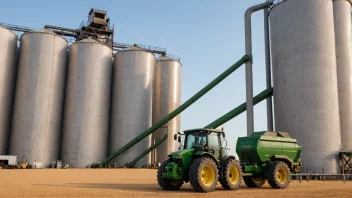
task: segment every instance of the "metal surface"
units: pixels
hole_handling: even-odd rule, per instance
[[[46,166],[55,160],[59,158],[62,122],[62,113],[64,98],[67,58],[67,42],[62,38],[47,30],[43,30],[25,33],[20,39],[20,51],[17,81],[12,120],[12,125],[9,154],[20,156],[27,156],[28,161],[42,163]]]
[[[246,71],[245,69],[246,77],[246,93],[247,115],[247,136],[251,136],[249,135],[254,132],[254,125],[253,104],[253,83],[252,64],[252,60],[246,62]],[[246,55],[252,58],[252,39],[251,16],[254,12],[267,8],[272,5],[274,1],[272,0],[268,0],[267,2],[253,6],[247,9],[245,13],[245,47]]]
[[[110,144],[110,151],[111,153],[122,147],[128,142],[132,140],[146,130],[152,126],[152,105],[153,83],[153,79],[155,67],[155,59],[154,55],[137,47],[132,47],[117,53],[114,56],[112,95],[111,121]],[[130,162],[134,159],[143,151],[149,148],[151,144],[151,136],[147,137],[125,153],[116,159],[118,166],[124,165]],[[140,167],[146,164],[150,164],[150,155],[147,155],[136,163],[136,167]]]
[[[243,103],[237,107],[224,115],[206,126],[203,128],[208,128],[215,129],[237,116],[246,111],[246,103]],[[269,97],[271,97],[273,94],[273,89],[271,88],[268,89],[260,93],[252,99],[254,104],[255,105]]]
[[[311,0],[288,0],[277,5],[271,9],[270,14],[273,78],[275,93],[274,92],[275,131],[288,131],[292,137],[296,138],[303,149],[302,153],[303,169],[309,168],[311,170],[319,173],[323,166],[327,174],[335,174],[339,172],[339,158],[338,154],[341,144],[340,128],[338,106],[335,42],[333,11],[332,1],[328,0],[321,1]]]
[[[162,56],[157,59],[155,68],[154,79],[153,102],[153,116],[152,123],[155,124],[161,119],[166,116],[180,106],[181,100],[181,64],[178,62],[166,56]],[[152,141],[155,142],[163,138],[164,134],[168,133],[168,137],[173,137],[180,129],[180,115],[179,115],[169,121],[164,128],[159,128],[156,132],[152,134]],[[177,150],[178,142],[173,140],[173,138],[168,138],[165,142],[160,145],[156,150],[156,164],[164,162],[168,158],[168,154]]]
[[[265,49],[265,53],[266,73],[266,88],[268,89],[272,87],[271,67],[270,46],[270,37],[269,22],[269,18],[268,11],[269,13],[269,8],[265,8],[264,11],[264,31]],[[272,96],[269,96],[267,99],[266,104],[267,102],[267,130],[269,131],[273,131],[273,113],[272,100]]]
[[[160,139],[154,144],[149,148],[143,152],[137,157],[129,163],[129,167],[135,167],[136,162],[137,162],[149,153],[160,145],[168,139],[168,134],[165,134],[163,138]]]
[[[338,89],[339,99],[340,125],[341,129],[342,151],[352,151],[352,88],[351,90],[352,82],[352,38],[351,31],[352,33],[351,22],[351,2],[346,0],[333,0],[334,17],[336,50],[337,73]]]
[[[17,163],[17,156],[4,155],[0,155],[0,163],[2,163],[6,162],[7,165],[16,165]]]
[[[105,165],[116,157],[119,156],[142,140],[147,137],[165,124],[186,109],[203,96],[222,81],[226,78],[236,70],[242,65],[248,61],[251,60],[249,56],[245,55],[239,60],[230,67],[207,85],[194,95],[179,107],[162,119],[145,131],[141,133],[126,144],[125,144],[118,150],[113,153],[109,156],[102,162],[101,166]],[[116,58],[115,61],[116,63]]]
[[[10,126],[14,92],[15,86],[16,73],[17,63],[17,45],[18,37],[12,32],[4,27],[0,26],[0,47],[1,51],[0,56],[0,105],[0,155],[4,155],[8,154],[8,145]]]
[[[112,62],[112,49],[92,39],[85,39],[70,45],[70,58],[68,66],[68,75],[67,80],[64,119],[63,135],[61,153],[61,159],[63,163],[68,164],[72,167],[86,167],[92,164],[103,160],[107,154],[108,148],[109,118],[111,84]]]

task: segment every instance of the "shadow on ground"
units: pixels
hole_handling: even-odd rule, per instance
[[[87,188],[96,189],[106,189],[113,190],[132,191],[144,192],[165,193],[175,193],[175,191],[172,192],[170,191],[165,191],[160,188],[157,184],[126,184],[111,184],[91,183],[69,183],[65,185],[61,185],[43,184],[44,185],[39,184],[37,185],[44,186],[50,186],[71,187]],[[191,184],[184,184],[179,191],[176,191],[178,193],[196,193],[198,192],[194,192],[190,185]],[[241,186],[239,190],[243,191],[254,190],[251,188],[249,188],[245,186]],[[215,191],[227,191],[219,186],[218,186]],[[267,190],[271,189],[272,188],[264,186],[266,187],[264,187],[260,189]]]

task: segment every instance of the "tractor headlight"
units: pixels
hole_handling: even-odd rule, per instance
[[[176,159],[181,159],[183,157],[180,155],[176,155],[178,156],[174,156],[171,158]]]

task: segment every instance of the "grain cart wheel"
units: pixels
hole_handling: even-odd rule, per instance
[[[217,165],[215,163],[211,158],[207,157],[200,157],[202,158],[195,159],[191,166],[190,167],[189,175],[190,183],[194,190],[198,192],[203,192],[205,193],[213,191],[216,187],[218,182],[218,178],[219,178]]]
[[[268,169],[268,182],[272,188],[278,189],[282,189],[286,188],[289,184],[291,180],[291,175],[290,170],[285,162],[273,162],[275,163],[270,163]]]
[[[247,187],[252,188],[260,188],[265,184],[266,178],[262,177],[255,177],[249,176],[245,176],[244,178],[243,176],[244,182],[247,186]]]
[[[240,184],[242,179],[242,175],[241,166],[239,162],[237,160],[229,158],[221,163],[221,173],[220,173],[222,177],[220,182],[223,188],[227,190],[235,190],[239,189]]]
[[[165,178],[162,177],[162,175],[165,171],[166,166],[167,166],[170,161],[171,160],[167,160],[163,162],[158,169],[157,174],[157,180],[159,185],[163,190],[170,191],[175,191],[180,189],[183,183],[183,181],[181,180],[176,180]]]

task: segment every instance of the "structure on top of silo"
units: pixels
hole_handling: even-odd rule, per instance
[[[8,143],[10,127],[14,92],[15,86],[15,82],[17,63],[17,45],[18,37],[11,31],[1,26],[0,27],[0,49],[2,49],[0,55],[0,102],[1,106],[0,111],[0,155],[8,155]]]
[[[352,150],[352,85],[352,38],[351,31],[352,33],[351,22],[351,0],[334,0],[333,3],[334,12],[336,51],[337,71],[337,75],[339,103],[340,121],[341,133],[341,137],[342,151],[348,152]]]
[[[181,63],[177,60],[171,58],[167,56],[162,56],[158,58],[157,57],[156,62],[154,76],[153,99],[153,115],[152,120],[153,124],[155,124],[166,116],[180,106],[181,94]],[[173,135],[178,133],[180,129],[180,115],[178,115],[156,131],[152,135],[152,144],[163,138],[165,134],[168,134],[168,139],[158,146],[152,154],[152,164],[156,164],[164,162],[168,157],[168,155],[178,149],[178,142],[173,139]]]
[[[33,31],[23,34],[20,39],[20,51],[17,81],[12,120],[12,125],[9,154],[19,156],[27,156],[29,162],[36,162],[41,163],[45,166],[58,159],[60,146],[62,121],[62,114],[66,73],[67,57],[67,41],[49,30],[43,29],[38,31]]]
[[[110,142],[110,153],[114,152],[121,147],[144,131],[152,126],[152,105],[153,81],[155,62],[155,56],[151,53],[144,50],[134,46],[118,52],[114,56],[112,95],[111,121]],[[123,166],[130,162],[142,152],[150,147],[151,137],[149,136],[121,155],[114,160],[117,166]],[[150,164],[150,155],[147,155],[138,162],[137,161],[136,167],[140,167],[147,164]]]
[[[110,99],[112,67],[112,48],[93,39],[88,38],[74,43],[70,47],[70,58],[68,66],[68,72],[64,113],[64,122],[61,155],[62,162],[71,166],[81,168],[89,166],[102,160],[107,156],[108,146],[109,122]]]
[[[274,87],[275,121],[276,131],[288,131],[290,135],[298,140],[299,144],[303,146],[302,157],[304,171],[308,167],[310,171],[321,172],[323,166],[326,173],[334,174],[339,173],[339,158],[338,153],[340,150],[341,142],[339,116],[336,65],[335,40],[333,10],[333,1],[327,0],[288,0],[280,3],[271,9],[270,16],[273,76]]]

